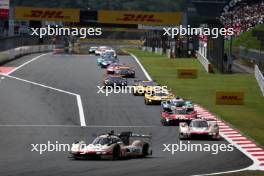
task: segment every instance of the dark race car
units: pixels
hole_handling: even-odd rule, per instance
[[[118,75],[110,75],[106,76],[106,77],[103,82],[105,88],[109,87],[118,86],[127,86],[127,79],[122,77]]]
[[[114,74],[119,75],[125,78],[135,78],[135,70],[134,70],[130,68],[124,67],[125,68],[120,68],[116,70]]]
[[[102,62],[100,64],[101,68],[107,68],[110,64],[114,63],[118,63],[119,61],[119,59],[112,57],[108,57],[104,58]]]

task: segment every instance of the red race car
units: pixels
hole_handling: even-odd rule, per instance
[[[108,74],[114,74],[116,70],[120,69],[121,68],[129,68],[129,66],[124,65],[126,64],[120,63],[113,63],[111,64],[107,67],[106,72]]]
[[[167,109],[161,113],[161,122],[163,126],[167,125],[178,124],[180,122],[185,122],[189,123],[192,120],[197,118],[197,113],[192,106],[190,107],[182,106],[184,107],[178,107],[171,109]]]

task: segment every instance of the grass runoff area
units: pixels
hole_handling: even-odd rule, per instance
[[[253,30],[257,30],[264,31],[264,24],[261,24],[253,28],[248,31],[244,32],[240,35],[234,38],[233,43],[233,47],[237,47],[240,46],[244,47],[248,49],[255,49],[259,50],[261,47],[261,42],[257,38],[253,36]],[[230,41],[226,41],[225,43],[225,47],[227,50],[230,44]]]
[[[138,49],[132,49],[130,48],[125,50],[136,55],[145,68],[154,80],[160,84],[166,86],[172,90],[174,94],[185,98],[190,99],[206,108],[211,112],[217,115],[224,120],[228,122],[261,145],[264,146],[264,98],[261,93],[260,89],[254,76],[250,74],[223,74],[217,73],[211,74],[207,73],[197,59],[170,59],[165,56],[158,55],[153,53],[145,52]],[[243,91],[245,95],[245,101],[244,105],[215,105],[215,90],[224,91]],[[198,79],[177,79],[177,68],[195,69],[198,69]]]

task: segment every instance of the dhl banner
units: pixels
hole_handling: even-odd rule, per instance
[[[53,21],[72,22],[79,22],[80,20],[80,10],[78,9],[66,9],[48,8],[44,8],[26,7],[15,7],[15,19],[20,20],[27,20],[46,21]]]
[[[197,69],[177,69],[177,72],[178,78],[190,78],[194,79],[197,78],[198,74],[197,73]]]
[[[136,11],[114,11],[100,10],[102,11],[98,11],[98,22],[103,23],[124,24],[134,24],[153,25],[179,25],[181,21],[182,13],[180,12],[156,12]]]
[[[242,92],[232,92],[220,91],[216,91],[216,104],[219,105],[243,105],[244,103],[244,93]]]

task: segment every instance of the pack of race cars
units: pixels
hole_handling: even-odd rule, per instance
[[[156,104],[161,105],[161,123],[163,126],[174,125],[179,125],[180,133],[182,132],[185,137],[200,136],[198,135],[211,137],[215,139],[219,137],[219,128],[216,122],[210,120],[206,120],[199,117],[197,112],[191,100],[186,100],[180,97],[176,96],[164,86],[160,85],[154,81],[150,80],[134,80],[133,89],[133,95],[138,96],[144,96],[144,101],[146,105],[152,105]],[[114,84],[117,86],[127,86],[128,84],[127,78],[135,78],[135,71],[132,67],[120,62],[116,56],[114,49],[110,47],[101,46],[97,48],[101,52],[94,51],[95,55],[100,52],[100,56],[97,60],[97,64],[103,68],[106,68],[106,76],[104,82],[104,86],[113,86]],[[200,124],[208,124],[203,126],[194,126],[199,123]],[[186,129],[190,130],[187,133],[183,132]],[[105,64],[106,61],[109,64]]]
[[[194,105],[191,100],[187,100],[180,97],[176,96],[164,86],[160,85],[154,81],[150,80],[134,80],[133,88],[132,92],[134,96],[144,96],[144,101],[146,105],[152,105],[157,104],[161,106],[161,123],[163,126],[174,125],[179,125],[179,139],[187,139],[195,137],[206,137],[212,139],[220,139],[219,131],[219,127],[216,121],[199,117],[197,112],[194,107]],[[100,144],[100,146],[95,146],[89,147],[84,150],[80,150],[85,141],[80,141],[75,143],[72,148],[71,153],[74,158],[85,157],[107,158],[116,159],[126,157],[147,156],[152,154],[150,143],[143,140],[137,140],[129,142],[128,138],[133,136],[133,132],[125,132],[118,135],[111,133],[100,135],[94,140],[93,144]],[[120,62],[113,48],[105,46],[99,47],[91,47],[89,52],[99,56],[96,61],[97,65],[106,69],[106,75],[103,82],[105,89],[108,86],[127,86],[128,84],[127,78],[135,78],[135,71],[132,67]],[[148,135],[137,135],[143,137]]]

